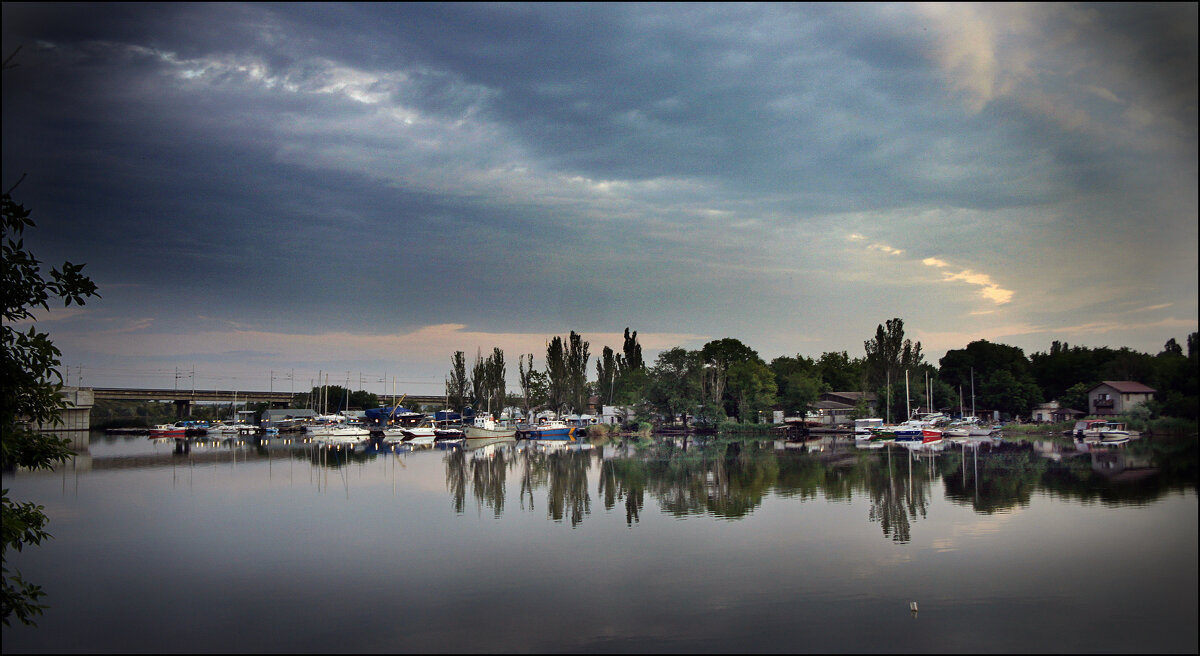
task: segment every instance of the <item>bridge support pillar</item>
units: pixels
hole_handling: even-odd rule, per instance
[[[86,431],[90,430],[91,411],[95,401],[93,389],[89,388],[72,387],[64,386],[59,393],[67,403],[61,414],[62,423],[56,424],[38,424],[32,427],[36,430],[56,432],[73,431]]]
[[[191,404],[190,400],[175,400],[174,403],[176,407],[176,415],[177,419],[181,419],[191,416]]]

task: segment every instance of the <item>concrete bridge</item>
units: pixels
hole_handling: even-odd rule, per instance
[[[90,430],[90,412],[96,400],[123,401],[170,401],[176,405],[176,416],[180,418],[190,416],[192,403],[267,403],[274,408],[285,408],[290,406],[295,398],[303,394],[290,392],[230,390],[192,390],[137,388],[94,388],[64,387],[62,393],[68,404],[62,415],[64,423],[56,426],[38,426],[38,430],[57,431]],[[404,402],[424,405],[444,403],[445,397],[421,395],[409,395],[404,398]],[[379,397],[382,403],[388,403],[391,397]]]

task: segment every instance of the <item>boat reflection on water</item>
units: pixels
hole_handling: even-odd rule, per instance
[[[787,497],[845,499],[864,492],[870,499],[869,520],[879,524],[885,538],[900,543],[911,541],[914,526],[925,517],[936,484],[947,499],[988,515],[1027,505],[1036,489],[1091,498],[1098,490],[1093,473],[1112,472],[1111,483],[1121,482],[1120,471],[1145,479],[1162,473],[1151,465],[1152,456],[1119,459],[1112,450],[1101,453],[1074,451],[1051,458],[1031,442],[1014,442],[995,435],[954,442],[900,445],[827,436],[798,440],[695,439],[670,437],[644,442],[618,441],[599,446],[586,443],[504,441],[461,449],[445,456],[447,486],[455,512],[463,512],[471,499],[499,517],[506,509],[509,473],[516,479],[520,511],[545,511],[549,519],[579,526],[593,513],[625,506],[627,525],[637,523],[649,494],[663,511],[678,516],[704,514],[736,520],[752,514],[771,493]],[[1143,494],[1114,485],[1102,494],[1113,501],[1127,495],[1132,503],[1144,503]],[[1171,485],[1188,485],[1186,476]]]
[[[669,516],[704,515],[735,521],[755,513],[768,497],[839,500],[865,496],[869,501],[868,521],[878,524],[885,540],[910,542],[934,494],[980,514],[1005,513],[1028,505],[1038,491],[1062,498],[1097,499],[1110,504],[1144,504],[1172,490],[1195,489],[1195,450],[1186,439],[1140,439],[1119,447],[1064,439],[1019,441],[994,434],[923,444],[901,444],[827,435],[780,440],[711,436],[662,436],[649,439],[617,438],[594,443],[503,438],[468,439],[424,445],[396,444],[377,438],[360,444],[324,446],[315,440],[273,436],[221,441],[202,438],[148,440],[169,448],[173,441],[187,449],[154,457],[237,463],[262,458],[294,458],[327,471],[393,457],[441,458],[452,509],[461,514],[473,504],[499,518],[504,512],[533,512],[578,527],[594,514],[624,511],[627,526],[638,524],[648,499]]]

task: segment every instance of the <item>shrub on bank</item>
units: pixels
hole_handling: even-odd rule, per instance
[[[605,439],[615,437],[619,435],[621,431],[621,427],[617,424],[594,424],[588,426],[586,432],[587,437],[591,439]]]
[[[762,423],[758,424],[748,423],[741,423],[734,421],[723,421],[718,424],[718,431],[721,433],[733,433],[742,434],[765,435],[771,434],[775,428],[772,424]]]

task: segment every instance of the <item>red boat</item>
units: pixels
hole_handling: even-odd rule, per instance
[[[186,436],[187,428],[181,421],[174,424],[167,424],[157,425],[149,430],[150,437],[154,438],[165,437],[182,437]]]

